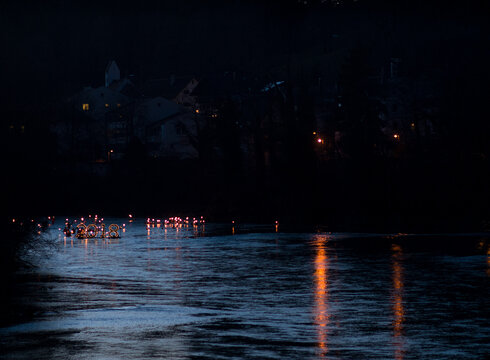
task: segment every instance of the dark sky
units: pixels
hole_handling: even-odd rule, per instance
[[[228,70],[262,74],[285,63],[289,54],[301,54],[306,57],[325,50],[351,46],[359,40],[389,56],[416,48],[420,54],[437,46],[451,47],[450,43],[455,41],[456,53],[473,52],[475,44],[483,44],[488,37],[483,8],[477,1],[455,6],[442,1],[401,1],[394,5],[389,1],[361,0],[354,6],[335,8],[314,1],[300,7],[295,0],[266,2],[249,0],[221,1],[189,1],[142,1],[138,2],[64,1],[8,1],[1,4],[1,99],[3,104],[41,103],[71,94],[83,86],[102,84],[104,67],[110,59],[115,59],[119,64],[123,75],[134,74],[140,80],[165,77],[170,74],[185,75],[195,74],[199,75]],[[410,50],[420,66],[432,66],[439,61],[428,54],[421,56]],[[333,40],[333,35],[340,35],[340,40]]]

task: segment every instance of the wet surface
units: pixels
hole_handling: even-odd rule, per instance
[[[0,328],[0,357],[24,359],[156,359],[484,359],[490,352],[490,289],[490,242],[487,237],[462,235],[418,236],[309,233],[283,233],[259,227],[235,228],[212,225],[196,228],[180,228],[146,227],[143,220],[128,224],[120,239],[90,239],[64,238],[57,228],[52,232],[56,246],[50,256],[38,259],[39,269],[22,277],[26,291],[17,301],[36,308],[31,320]],[[119,224],[125,220],[113,219]]]

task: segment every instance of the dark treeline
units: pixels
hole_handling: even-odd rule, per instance
[[[485,229],[490,218],[489,117],[488,25],[483,21],[480,2],[468,2],[458,9],[442,2],[319,2],[217,2],[162,2],[112,6],[87,3],[86,7],[54,1],[42,7],[7,4],[2,28],[5,53],[0,60],[5,81],[1,86],[3,141],[7,146],[2,162],[7,165],[7,203],[10,214],[85,213],[98,210],[114,214],[203,214],[212,220],[273,221],[324,224],[335,230],[398,231],[460,231]],[[49,126],[67,116],[59,103],[86,85],[102,83],[101,71],[110,59],[117,59],[126,75],[134,74],[136,83],[177,73],[202,77],[233,70],[266,83],[281,80],[284,84],[265,95],[250,94],[238,102],[231,93],[218,101],[220,118],[205,123],[194,142],[200,156],[197,160],[149,159],[144,145],[135,140],[123,159],[106,164],[103,176],[81,170],[81,160],[60,152]],[[313,136],[321,117],[324,146],[320,147]],[[402,112],[404,121],[391,122],[396,112]]]

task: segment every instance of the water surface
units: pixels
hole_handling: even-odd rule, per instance
[[[120,239],[89,239],[65,238],[55,225],[51,231],[56,245],[49,257],[38,258],[38,268],[23,277],[27,291],[18,301],[38,308],[31,320],[0,328],[1,357],[6,358],[33,359],[393,359],[484,359],[490,352],[489,298],[490,257],[488,237],[463,235],[417,236],[315,233],[283,233],[273,227],[231,226],[208,225],[204,228],[147,228],[141,219],[127,224]],[[128,219],[113,219],[108,222],[123,223]]]

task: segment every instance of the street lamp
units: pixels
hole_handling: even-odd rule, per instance
[[[108,162],[110,162],[111,158],[111,154],[115,151],[112,149],[108,151]]]

